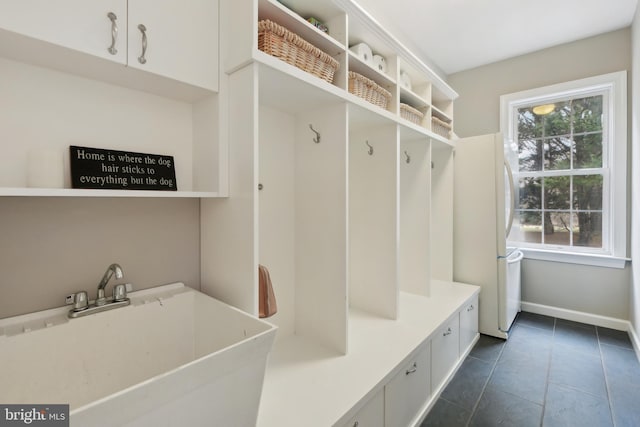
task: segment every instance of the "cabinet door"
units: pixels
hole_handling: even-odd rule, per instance
[[[426,402],[430,394],[430,344],[426,343],[411,361],[404,366],[400,372],[393,378],[389,382],[385,387],[385,426],[407,426]]]
[[[126,60],[127,18],[127,0],[61,0],[57,1],[45,0],[0,1],[0,28],[15,33],[100,57],[112,60],[124,64]],[[113,13],[114,24],[113,33],[115,38],[114,49],[110,53],[109,48],[112,44],[112,22],[108,13]]]
[[[215,91],[218,87],[218,0],[191,0],[187,2],[176,0],[129,0],[128,33],[128,66]]]
[[[431,371],[432,379],[432,387],[431,391],[435,392],[446,378],[453,367],[456,363],[459,357],[459,319],[457,315],[451,319],[439,330],[431,341],[432,349],[432,367]]]
[[[471,344],[478,333],[478,296],[476,295],[472,300],[472,301],[465,305],[460,312],[460,352],[461,354],[465,352]]]
[[[343,427],[384,427],[384,395],[383,390],[381,390],[367,402],[364,407],[361,408],[356,415],[343,425]]]

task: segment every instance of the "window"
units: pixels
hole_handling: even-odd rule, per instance
[[[502,118],[501,127],[505,137],[505,151],[514,172],[515,219],[509,239],[510,243],[521,247],[561,253],[573,253],[625,257],[626,246],[626,72],[621,72],[508,95],[501,97]]]

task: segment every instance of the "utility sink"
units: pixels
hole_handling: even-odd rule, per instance
[[[182,284],[176,283],[129,294],[131,305],[75,319],[69,319],[65,307],[0,320],[0,403],[32,404],[70,404],[71,426],[253,426],[256,422],[267,358],[275,337],[276,327]]]

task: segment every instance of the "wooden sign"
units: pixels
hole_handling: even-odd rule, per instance
[[[71,179],[73,188],[92,189],[145,190],[177,191],[174,160],[173,156],[169,156],[74,146],[70,146]]]

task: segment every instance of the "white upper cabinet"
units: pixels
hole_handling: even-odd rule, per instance
[[[71,0],[51,1],[45,0],[0,1],[0,29],[32,38],[122,63],[126,63],[126,42],[127,0],[101,0],[97,1]]]
[[[198,100],[218,90],[218,49],[219,0],[192,0],[186,3],[175,0],[100,0],[96,1],[66,0],[53,2],[44,0],[22,0],[0,2],[0,55],[37,65],[51,68],[179,99]],[[136,72],[130,69],[141,70],[146,73]]]
[[[218,87],[217,67],[218,51],[218,2],[210,0],[191,0],[187,2],[175,0],[130,0],[128,6],[128,66],[215,91]]]

